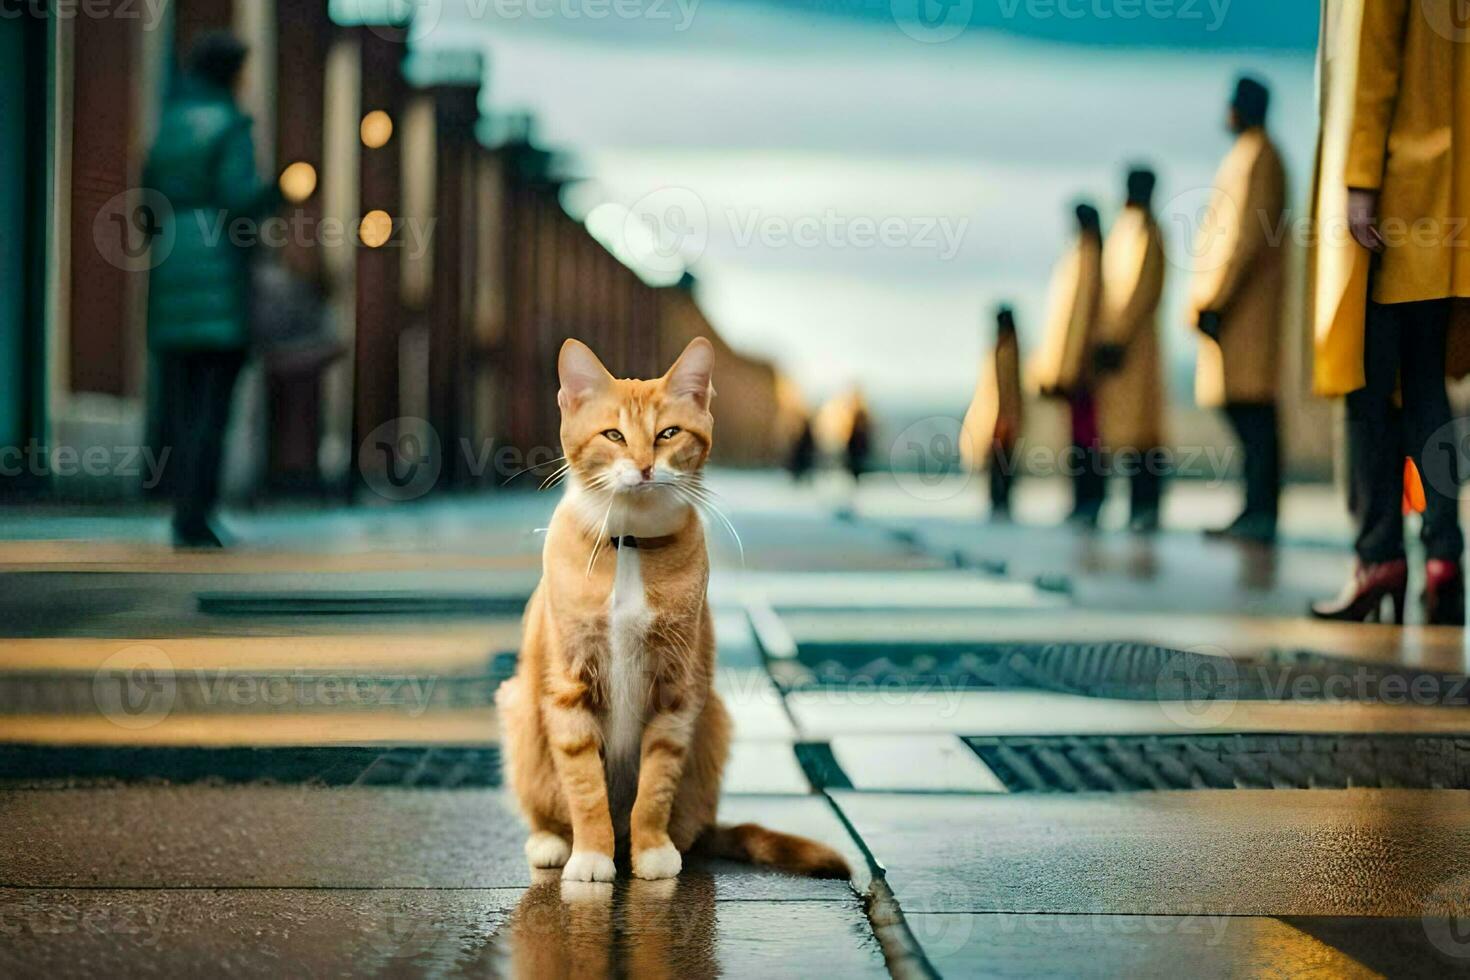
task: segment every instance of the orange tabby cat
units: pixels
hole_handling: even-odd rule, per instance
[[[713,420],[709,410],[713,350],[707,339],[695,338],[662,379],[615,380],[586,345],[568,339],[559,355],[561,437],[569,471],[565,496],[557,507],[546,536],[542,580],[527,605],[518,673],[497,692],[507,775],[531,827],[525,853],[533,867],[562,867],[565,881],[613,881],[615,853],[629,853],[633,874],[649,880],[674,877],[690,849],[819,876],[849,876],[843,858],[822,844],[752,826],[716,827],[716,809],[731,736],[730,716],[712,687],[715,659],[713,629],[706,597],[708,562],[703,527],[695,508],[701,472],[711,447]]]

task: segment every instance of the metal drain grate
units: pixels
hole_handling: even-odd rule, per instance
[[[1286,653],[1249,661],[1131,642],[1030,644],[945,643],[802,643],[794,658],[768,657],[768,666],[778,686],[787,692],[839,688],[938,688],[946,690],[1023,689],[1131,700],[1336,700],[1402,702],[1411,690],[1416,704],[1470,705],[1470,683],[1464,675],[1437,673],[1410,668],[1359,662],[1317,653]]]
[[[1470,735],[1430,737],[1407,735],[1272,735],[971,737],[966,740],[1011,792],[1087,792],[1219,788],[1299,789],[1360,787],[1407,788],[1470,788]]]
[[[429,788],[492,788],[501,785],[500,753],[497,746],[455,747],[311,747],[271,748],[75,747],[15,745],[0,747],[0,788],[50,788],[143,783],[177,784],[202,783],[230,784],[253,783]]]

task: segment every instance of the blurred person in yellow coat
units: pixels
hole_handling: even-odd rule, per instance
[[[1158,528],[1163,481],[1169,460],[1163,448],[1165,397],[1157,315],[1165,280],[1165,260],[1162,235],[1151,209],[1156,176],[1147,168],[1135,168],[1127,174],[1127,202],[1105,238],[1102,255],[1102,303],[1094,361],[1098,417],[1103,447],[1111,459],[1112,469],[1130,479],[1130,530],[1150,533]]]
[[[1021,382],[1020,351],[1013,310],[1008,305],[997,309],[994,347],[983,359],[974,397],[965,417],[961,432],[961,457],[970,472],[987,471],[991,518],[1001,520],[1008,519],[1018,465],[1017,453],[1024,423],[1024,396]]]
[[[1061,468],[1073,478],[1073,506],[1070,521],[1086,526],[1095,526],[1104,499],[1105,483],[1093,388],[1092,356],[1101,301],[1101,264],[1102,238],[1098,210],[1084,201],[1073,208],[1077,223],[1076,238],[1056,265],[1049,289],[1047,317],[1042,346],[1032,367],[1033,384],[1043,397],[1066,399],[1070,415],[1071,445]]]
[[[1380,618],[1386,601],[1395,620],[1402,621],[1408,578],[1401,506],[1405,457],[1412,458],[1424,480],[1422,537],[1427,563],[1423,599],[1428,623],[1464,624],[1463,537],[1458,514],[1458,450],[1444,378],[1465,371],[1465,332],[1459,325],[1470,290],[1470,40],[1451,0],[1326,0],[1319,57],[1321,123],[1314,202],[1315,223],[1310,266],[1316,391],[1346,398],[1351,510],[1358,524],[1355,570],[1339,598],[1312,606],[1320,618],[1355,620]]]
[[[1192,257],[1195,270],[1191,291],[1192,316],[1199,335],[1195,398],[1201,407],[1223,410],[1244,450],[1245,499],[1244,510],[1230,525],[1211,534],[1258,542],[1275,540],[1281,482],[1281,455],[1277,409],[1282,304],[1285,282],[1285,239],[1278,236],[1285,226],[1286,186],[1283,163],[1265,128],[1270,91],[1255,78],[1239,78],[1229,108],[1227,124],[1237,139],[1216,174],[1211,203],[1198,229]]]

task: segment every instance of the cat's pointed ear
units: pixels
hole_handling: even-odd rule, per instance
[[[613,378],[590,348],[578,340],[569,338],[563,343],[558,358],[558,371],[561,388],[558,395],[558,402],[563,410],[568,410],[586,398],[603,390]]]
[[[673,396],[690,396],[701,409],[707,409],[713,390],[711,386],[714,352],[712,344],[705,337],[694,337],[664,377],[667,389]]]

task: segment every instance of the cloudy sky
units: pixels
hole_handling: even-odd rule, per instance
[[[752,0],[441,0],[420,0],[423,20],[415,42],[427,47],[478,46],[487,51],[486,109],[534,114],[537,141],[564,153],[568,171],[589,179],[572,204],[583,212],[601,204],[599,232],[640,253],[637,235],[653,233],[697,274],[701,304],[734,345],[774,358],[815,399],[860,382],[880,404],[946,409],[967,400],[993,305],[1013,300],[1025,334],[1039,329],[1047,277],[1067,231],[1069,204],[1078,194],[1093,195],[1107,214],[1117,206],[1124,165],[1147,160],[1160,170],[1159,200],[1169,234],[1184,246],[1188,221],[1230,140],[1223,129],[1224,106],[1234,75],[1244,68],[1272,82],[1277,97],[1272,120],[1301,198],[1314,135],[1312,68],[1316,3],[1249,0],[925,0],[758,2]],[[1184,393],[1191,346],[1179,320],[1187,274],[1176,268],[1165,318],[1178,394]]]

